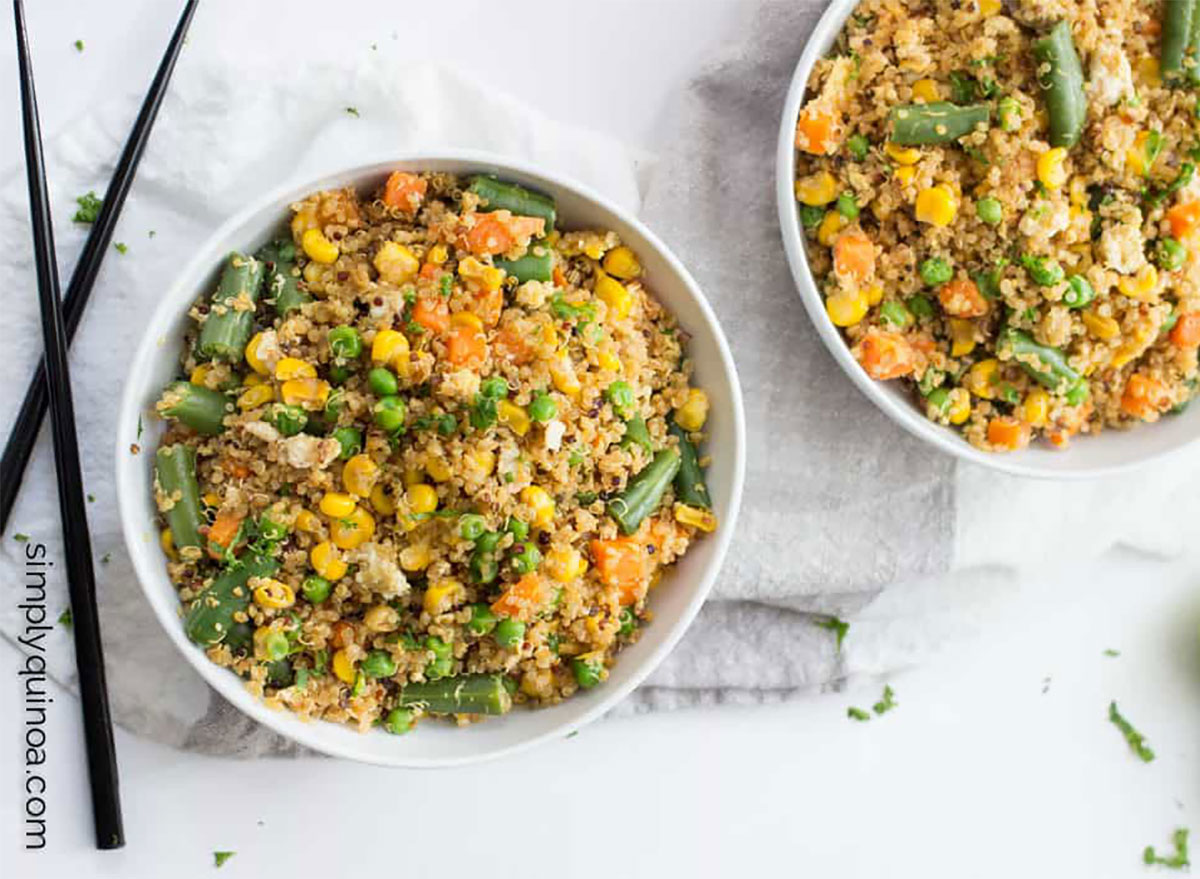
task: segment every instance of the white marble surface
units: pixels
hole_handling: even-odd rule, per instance
[[[1165,848],[1176,826],[1200,827],[1200,556],[1169,562],[1118,553],[1072,568],[1066,559],[997,598],[988,626],[893,681],[900,707],[862,726],[845,719],[845,708],[876,700],[882,682],[857,681],[848,692],[772,708],[677,713],[601,723],[571,739],[505,762],[443,773],[386,771],[334,761],[233,763],[170,751],[118,734],[129,846],[120,853],[92,851],[77,702],[62,694],[50,717],[49,847],[35,856],[20,853],[21,736],[15,650],[0,649],[0,875],[19,876],[209,876],[213,850],[237,850],[220,875],[318,875],[351,865],[360,873],[532,875],[594,876],[782,874],[851,877],[1122,877],[1143,875],[1139,852],[1148,843]],[[283,64],[290,49],[319,30],[327,51],[359,52],[370,45],[419,57],[449,58],[550,114],[649,147],[665,102],[720,42],[741,12],[735,0],[605,0],[591,4],[536,0],[444,3],[438,30],[490,35],[487,44],[524,44],[534,21],[541,47],[498,64],[469,38],[435,43],[426,24],[416,31],[395,2],[355,2],[353,17],[335,21],[315,2],[234,3],[205,0],[188,51],[266,53]],[[47,137],[105,95],[145,86],[176,14],[175,3],[53,0],[28,11]],[[14,47],[7,34],[0,42],[0,118],[14,121],[0,137],[0,168],[20,162]],[[1105,717],[1111,698],[1140,727],[1159,755],[1150,766],[1136,761]]]

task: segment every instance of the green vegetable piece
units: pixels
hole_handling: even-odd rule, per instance
[[[370,679],[392,677],[396,673],[397,667],[396,662],[388,651],[380,649],[375,649],[370,651],[361,664],[362,671]]]
[[[327,337],[331,351],[336,359],[344,360],[352,360],[357,358],[361,355],[363,347],[362,339],[356,329],[350,326],[340,326],[329,330]]]
[[[384,720],[384,728],[390,733],[396,735],[403,735],[411,731],[415,725],[416,715],[411,709],[398,707],[390,710]]]
[[[94,191],[90,191],[84,195],[77,197],[76,201],[79,207],[73,216],[71,221],[86,224],[95,222],[103,205],[103,200],[97,197]]]
[[[338,427],[332,433],[332,437],[337,440],[340,446],[339,459],[345,461],[359,453],[363,447],[362,432],[356,428],[350,427]]]
[[[367,377],[369,389],[378,397],[385,397],[397,395],[399,388],[396,375],[385,367],[375,367],[370,370]]]
[[[214,861],[214,868],[221,868],[228,860],[237,853],[233,851],[213,851]]]
[[[483,552],[493,552],[497,547],[502,536],[499,532],[487,531],[478,537],[476,541],[476,549]]]
[[[987,124],[990,113],[988,104],[974,104],[960,107],[948,102],[934,102],[926,104],[903,105],[893,108],[890,114],[892,130],[891,141],[901,145],[927,145],[949,143],[974,131],[978,126]]]
[[[507,275],[516,279],[520,285],[530,281],[548,282],[552,280],[553,262],[553,250],[543,239],[531,243],[524,255],[514,260],[494,258],[494,265],[504,270]]]
[[[534,396],[528,407],[528,414],[533,422],[544,423],[551,421],[557,414],[557,405],[554,400],[548,393],[538,391]]]
[[[459,518],[459,534],[462,539],[473,541],[477,540],[486,530],[486,521],[483,516],[476,514],[465,514]]]
[[[625,422],[625,431],[620,444],[622,448],[628,448],[634,444],[641,446],[649,455],[654,452],[652,440],[643,417],[639,412]]]
[[[492,400],[497,400],[505,399],[508,395],[509,390],[507,380],[500,376],[493,376],[483,381],[480,386],[480,393],[485,397]]]
[[[1000,99],[997,103],[997,117],[999,126],[1003,132],[1010,133],[1018,131],[1021,127],[1022,113],[1020,102],[1011,96],[1007,96]]]
[[[516,215],[541,218],[544,222],[543,234],[548,234],[554,231],[556,218],[556,209],[554,200],[547,196],[514,184],[501,181],[492,176],[479,176],[473,177],[469,186],[469,191],[480,197],[482,201],[479,211],[509,210]]]
[[[846,144],[847,149],[850,155],[855,161],[860,162],[864,161],[869,156],[870,144],[867,138],[861,134],[855,134],[847,139]]]
[[[403,432],[407,411],[407,407],[404,401],[396,396],[385,396],[378,400],[373,408],[373,414],[376,425],[391,436]]]
[[[415,683],[408,684],[401,690],[398,701],[402,707],[418,707],[432,714],[476,714],[499,715],[508,712],[512,706],[512,699],[503,677],[496,675],[473,674],[447,678],[437,682]]]
[[[1134,754],[1145,763],[1151,763],[1155,758],[1155,753],[1146,743],[1145,737],[1133,727],[1131,723],[1121,714],[1115,701],[1109,705],[1109,719],[1121,732]]]
[[[633,633],[638,627],[638,619],[630,608],[625,607],[620,610],[618,618],[620,625],[618,632],[618,637],[627,637]]]
[[[1045,37],[1033,43],[1033,52],[1037,62],[1039,84],[1044,93],[1049,121],[1049,143],[1055,147],[1072,148],[1080,139],[1086,119],[1088,107],[1081,62],[1073,42],[1070,24],[1065,20],[1057,23]]]
[[[881,304],[879,312],[881,320],[900,330],[913,324],[914,316],[902,302],[895,300],[890,300]]]
[[[213,294],[209,310],[201,328],[196,352],[202,359],[216,359],[234,363],[241,361],[253,328],[254,310],[237,307],[245,303],[253,304],[257,302],[262,285],[264,270],[263,263],[252,257],[233,252],[228,257],[217,289]]]
[[[1189,853],[1189,829],[1185,827],[1175,829],[1172,839],[1175,847],[1175,852],[1172,856],[1158,855],[1154,846],[1146,846],[1143,852],[1143,862],[1147,865],[1160,865],[1175,870],[1183,870],[1190,866]],[[1172,5],[1169,1],[1167,5]]]
[[[1054,286],[1063,280],[1065,273],[1060,264],[1052,258],[1041,256],[1036,256],[1025,254],[1020,259],[1020,263],[1027,271],[1034,282],[1041,286]]]
[[[523,575],[534,572],[542,561],[542,554],[533,543],[525,543],[520,545],[520,551],[512,559],[513,566],[518,574]]]
[[[859,215],[859,207],[856,198],[853,193],[846,192],[838,196],[835,207],[839,214],[848,220],[854,221]]]
[[[1068,278],[1068,290],[1064,293],[1063,301],[1069,308],[1076,309],[1084,308],[1094,300],[1096,295],[1094,289],[1085,277],[1078,275],[1074,275]]]
[[[1177,271],[1185,265],[1188,257],[1188,251],[1186,247],[1173,237],[1162,237],[1159,242],[1154,254],[1155,261],[1159,267],[1166,271]]]
[[[680,454],[672,449],[664,449],[659,451],[651,462],[630,480],[623,492],[607,502],[606,511],[614,520],[623,534],[630,535],[636,532],[643,519],[657,508],[667,488],[677,475],[680,465]]]
[[[991,226],[999,225],[1003,220],[1003,208],[1001,202],[997,199],[993,197],[986,197],[976,202],[976,213],[981,222]]]
[[[1065,355],[1059,348],[1039,344],[1026,332],[1012,327],[1008,327],[1001,331],[997,343],[997,351],[1005,358],[1011,357],[1033,378],[1049,389],[1057,393],[1065,393],[1080,383],[1081,375],[1068,365]]]
[[[918,268],[919,275],[926,285],[932,287],[938,287],[950,281],[953,277],[953,268],[948,261],[939,257],[931,257],[922,261]]]
[[[173,501],[166,515],[175,547],[202,547],[204,543],[199,530],[205,522],[201,509],[199,488],[196,475],[196,461],[194,448],[184,444],[159,447],[156,453],[156,493]]]
[[[815,232],[820,225],[824,218],[824,209],[820,207],[803,204],[799,205],[799,213],[802,226],[808,231]]]
[[[487,604],[479,603],[471,605],[471,617],[467,624],[468,630],[473,634],[481,636],[489,633],[496,627],[498,619]]]
[[[427,679],[431,681],[449,676],[453,668],[453,646],[435,636],[431,636],[425,639],[424,648],[433,653],[435,658],[427,664],[424,672]]]
[[[917,319],[931,319],[934,315],[934,308],[930,299],[921,294],[917,294],[906,300],[906,305],[910,313]]]
[[[516,542],[521,542],[528,538],[529,532],[529,524],[515,517],[509,517],[505,524],[505,532],[511,534]]]
[[[229,410],[229,398],[223,393],[184,381],[175,381],[168,385],[163,394],[159,411],[164,417],[175,419],[202,434],[215,435],[222,433],[226,428],[222,421]]]
[[[571,666],[577,685],[584,690],[590,689],[602,682],[606,671],[602,663],[585,660],[581,658],[574,658],[571,662]]]
[[[247,583],[251,577],[271,577],[277,569],[277,564],[273,558],[259,555],[251,555],[242,563],[221,573],[197,597],[188,608],[184,620],[185,632],[190,640],[204,647],[221,643],[233,626],[235,614],[246,611],[252,595]]]
[[[674,490],[678,500],[687,505],[709,510],[713,507],[707,487],[703,470],[700,466],[696,447],[690,440],[686,431],[672,421],[668,424],[669,433],[677,438],[680,462],[678,471],[674,478]]]
[[[294,436],[302,432],[308,423],[308,416],[300,406],[278,403],[272,405],[269,418],[271,422],[282,435],[286,437]]]
[[[296,674],[290,662],[285,658],[277,658],[267,664],[267,684],[277,688],[283,688],[291,685]],[[272,633],[272,641],[275,635],[281,635],[286,645],[286,636],[282,636],[282,633]]]
[[[332,585],[330,581],[325,578],[314,575],[306,578],[303,582],[301,586],[302,593],[307,600],[314,604],[320,604],[327,600],[331,593]]]
[[[636,412],[636,398],[632,388],[626,381],[618,380],[611,383],[605,391],[604,396],[618,416],[627,421]]]
[[[1162,34],[1160,46],[1160,73],[1167,82],[1176,82],[1185,78],[1184,58],[1192,36],[1193,17],[1196,13],[1196,0],[1167,0],[1162,4]]]
[[[499,573],[499,566],[491,552],[483,549],[477,544],[476,550],[472,553],[469,563],[469,569],[472,579],[476,582],[482,584],[488,584],[494,581]]]
[[[266,295],[273,303],[276,313],[283,317],[311,301],[311,296],[299,286],[300,273],[296,265],[296,247],[290,239],[280,239],[263,246],[256,255],[265,267]]]
[[[511,618],[503,618],[498,621],[493,632],[493,637],[500,646],[506,649],[513,649],[517,647],[523,642],[525,633],[525,623]]]

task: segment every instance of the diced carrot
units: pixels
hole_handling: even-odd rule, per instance
[[[1046,438],[1055,449],[1062,450],[1066,449],[1070,441],[1070,432],[1064,429],[1058,428],[1049,431],[1045,434]]]
[[[446,340],[447,351],[446,356],[448,362],[455,366],[477,369],[483,365],[487,355],[487,344],[484,334],[475,328],[464,325],[457,325],[452,327]]]
[[[1169,336],[1171,342],[1178,347],[1187,348],[1200,346],[1200,312],[1192,312],[1179,317]]]
[[[531,619],[545,604],[549,598],[549,592],[544,581],[537,573],[533,572],[524,575],[515,583],[507,587],[496,601],[492,602],[491,609],[497,615],[527,620]]]
[[[1000,416],[991,419],[988,424],[987,431],[988,442],[997,448],[1011,451],[1023,448],[1030,442],[1031,429],[1029,424],[1009,416]]]
[[[921,358],[905,338],[900,334],[872,329],[864,337],[851,351],[871,378],[883,380],[893,379],[913,373]]]
[[[412,320],[424,328],[440,335],[449,330],[450,326],[449,307],[445,299],[439,296],[422,296],[417,299],[412,311]]]
[[[420,278],[428,280],[432,280],[436,278],[439,267],[432,263],[426,263],[421,266],[419,273]]]
[[[836,149],[835,120],[831,113],[809,107],[800,113],[797,123],[795,145],[797,149],[815,155],[829,155]]]
[[[591,540],[590,548],[593,563],[599,577],[604,584],[618,589],[619,600],[622,605],[634,604],[644,595],[648,585],[648,555],[642,542],[635,537],[623,537],[609,540]]]
[[[1171,227],[1172,235],[1178,239],[1183,239],[1200,227],[1200,199],[1179,204],[1174,206],[1166,212],[1166,218]]]
[[[387,205],[413,215],[419,209],[427,190],[427,181],[415,174],[401,171],[395,171],[386,180],[383,202]]]
[[[552,278],[554,286],[558,288],[565,288],[567,285],[567,279],[560,266],[555,265],[552,270]]]
[[[1142,33],[1151,36],[1157,36],[1161,31],[1161,21],[1156,18],[1152,17],[1142,23]]]
[[[976,284],[968,278],[957,278],[943,285],[938,292],[938,297],[944,311],[951,316],[963,318],[980,317],[988,312],[988,301],[983,297]]]
[[[494,290],[482,290],[474,294],[475,305],[472,310],[487,326],[494,326],[499,322],[504,302],[504,296],[502,288]]]
[[[493,346],[497,356],[518,365],[522,365],[529,362],[532,357],[532,353],[528,345],[518,332],[510,326],[505,326],[496,335]]]
[[[228,550],[236,538],[242,523],[242,516],[226,513],[219,513],[208,528],[207,539],[211,544],[215,544],[224,550]],[[218,559],[222,554],[210,548],[209,555]]]
[[[860,282],[867,281],[875,272],[875,248],[870,238],[860,231],[852,230],[839,235],[834,244],[834,258],[835,272],[841,277],[852,277]]]
[[[544,220],[540,218],[516,216],[505,210],[475,215],[475,225],[466,233],[466,244],[470,252],[478,256],[503,254],[513,249],[516,244],[528,244],[533,237],[542,234],[544,227]]]
[[[1134,374],[1129,379],[1122,395],[1120,406],[1122,412],[1132,417],[1147,421],[1156,421],[1160,413],[1170,406],[1171,400],[1166,388],[1159,380],[1140,374]]]
[[[244,463],[230,459],[226,459],[222,465],[222,469],[229,475],[237,479],[243,479],[248,478],[251,474],[250,468]]]

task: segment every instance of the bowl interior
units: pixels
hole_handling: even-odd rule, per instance
[[[451,157],[405,159],[361,167],[272,193],[222,227],[197,253],[152,316],[127,380],[119,423],[131,428],[117,439],[117,482],[126,541],[143,589],[168,634],[211,685],[247,715],[306,745],[331,754],[384,764],[412,766],[449,765],[491,757],[568,732],[604,712],[635,687],[669,651],[694,616],[712,584],[733,531],[741,490],[743,463],[743,426],[740,390],[728,348],[708,306],[686,271],[649,231],[593,193],[514,163],[462,152]],[[711,398],[708,481],[722,528],[695,545],[656,588],[650,602],[656,617],[636,644],[624,650],[605,684],[548,709],[521,710],[465,728],[428,721],[412,734],[400,738],[377,730],[366,734],[329,722],[302,722],[286,711],[271,711],[246,692],[237,676],[212,664],[184,635],[178,617],[179,602],[157,547],[152,485],[152,455],[163,425],[148,415],[163,385],[176,375],[178,354],[187,323],[186,309],[198,294],[213,289],[221,256],[232,249],[253,249],[267,241],[284,223],[289,203],[314,190],[338,186],[375,187],[395,168],[461,173],[490,172],[554,195],[565,228],[601,227],[613,230],[640,255],[648,287],[692,335],[689,349],[696,365],[696,381]],[[139,416],[144,417],[143,453],[134,457],[128,451]]]
[[[857,5],[857,0],[833,0],[817,25],[799,61],[785,102],[777,151],[777,201],[785,248],[798,291],[822,340],[854,384],[902,427],[939,449],[990,468],[1021,475],[1048,478],[1091,477],[1133,468],[1158,457],[1177,452],[1200,439],[1200,406],[1191,406],[1182,415],[1165,417],[1158,422],[1128,430],[1107,429],[1097,436],[1079,436],[1066,452],[1057,451],[1038,442],[1019,452],[1002,454],[988,453],[973,447],[951,429],[934,423],[918,411],[910,391],[898,381],[880,382],[868,377],[851,355],[846,342],[826,314],[821,294],[814,281],[805,250],[805,239],[793,190],[797,162],[793,143],[796,120],[804,101],[806,84],[815,63],[831,49],[845,21]]]

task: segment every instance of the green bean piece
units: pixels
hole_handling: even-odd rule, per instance
[[[580,689],[591,689],[603,681],[605,670],[603,664],[599,662],[590,661],[580,658],[575,658],[570,662],[576,682]]]
[[[201,592],[188,608],[184,622],[185,632],[191,641],[205,647],[221,643],[233,627],[235,615],[246,610],[251,598],[248,580],[253,577],[271,577],[277,569],[277,562],[269,556],[249,555],[242,564],[221,573]]]
[[[1066,356],[1060,349],[1038,343],[1028,333],[1009,326],[1001,332],[997,345],[997,351],[1003,355],[1011,355],[1027,374],[1049,389],[1057,393],[1064,393],[1080,383],[1080,374],[1067,363]]]
[[[202,325],[196,351],[202,359],[217,359],[235,363],[240,362],[253,329],[254,309],[236,306],[257,303],[263,279],[263,264],[254,258],[234,252],[229,255],[218,286],[212,297],[207,316]]]
[[[484,201],[481,211],[508,210],[516,215],[538,217],[544,220],[543,234],[548,234],[554,231],[556,216],[556,208],[553,199],[515,184],[504,182],[493,177],[480,175],[473,178],[468,189]]]
[[[847,139],[846,144],[847,149],[851,156],[855,161],[862,162],[869,156],[870,144],[867,138],[861,134],[855,134]]]
[[[494,265],[502,269],[521,284],[531,281],[548,282],[552,280],[553,254],[552,249],[543,239],[531,243],[525,254],[514,260],[494,258]]]
[[[690,440],[686,431],[672,421],[668,425],[669,432],[677,438],[680,461],[678,472],[674,478],[674,488],[677,499],[684,504],[705,509],[712,509],[712,504],[696,447]]]
[[[312,300],[310,295],[299,286],[299,272],[296,265],[296,251],[294,243],[287,239],[280,239],[266,245],[258,251],[257,258],[264,264],[266,279],[266,296],[273,301],[275,312],[282,317]]]
[[[1154,259],[1158,266],[1166,271],[1176,271],[1182,268],[1187,261],[1188,251],[1186,247],[1173,237],[1162,237],[1154,253]]]
[[[1079,141],[1085,124],[1088,108],[1081,62],[1073,42],[1070,24],[1065,20],[1057,23],[1046,36],[1033,44],[1033,50],[1038,66],[1038,81],[1044,93],[1049,121],[1049,141],[1052,146],[1070,148]]]
[[[172,541],[177,548],[190,547],[201,547],[205,544],[198,530],[204,521],[200,503],[200,494],[196,474],[195,450],[190,446],[183,444],[160,447],[156,454],[156,491],[165,500],[169,499],[171,506],[166,512],[167,521],[172,533]]]
[[[1193,0],[1194,6],[1190,24],[1190,35],[1184,56],[1191,61],[1188,76],[1189,85],[1193,87],[1200,86],[1200,2]],[[1194,114],[1200,114],[1200,110],[1194,110]]]
[[[958,106],[945,101],[925,104],[904,105],[893,108],[890,114],[892,129],[891,142],[902,145],[927,145],[949,143],[974,131],[979,125],[987,123],[990,113],[989,106],[983,103]]]
[[[1063,301],[1070,309],[1077,309],[1084,308],[1094,300],[1096,295],[1094,289],[1087,279],[1081,275],[1072,275],[1068,280],[1068,290],[1064,293]]]
[[[1184,78],[1186,74],[1183,63],[1192,35],[1192,20],[1196,12],[1196,0],[1165,0],[1162,4],[1162,33],[1160,49],[1160,72],[1165,80],[1174,81]]]
[[[208,435],[221,434],[225,429],[223,419],[227,413],[229,399],[225,394],[185,381],[176,381],[168,385],[161,399],[165,405],[159,410],[163,416],[177,420],[200,433]]]
[[[621,448],[628,448],[634,444],[641,446],[649,455],[654,452],[652,440],[643,416],[639,413],[625,422],[625,432],[620,443]]]
[[[475,714],[498,715],[507,713],[512,708],[512,698],[500,675],[471,674],[448,678],[436,682],[410,683],[401,690],[398,700],[400,706],[420,708],[430,713],[441,714]]]
[[[499,646],[508,649],[513,649],[519,646],[524,640],[526,626],[524,622],[506,617],[498,621],[494,629],[493,636]]]
[[[411,731],[415,725],[416,715],[411,709],[397,707],[388,712],[384,720],[384,728],[390,733],[396,735],[403,735]]]
[[[496,627],[498,619],[487,604],[483,603],[471,604],[471,616],[466,625],[469,631],[473,634],[482,636],[488,634]]]
[[[997,120],[1002,131],[1011,133],[1019,130],[1021,126],[1022,114],[1020,102],[1011,96],[1006,96],[997,101]]]
[[[644,518],[656,509],[668,487],[674,479],[680,469],[680,453],[672,449],[663,449],[658,452],[652,461],[630,480],[625,489],[617,496],[607,502],[606,511],[614,520],[623,534],[630,535],[636,532]]]

